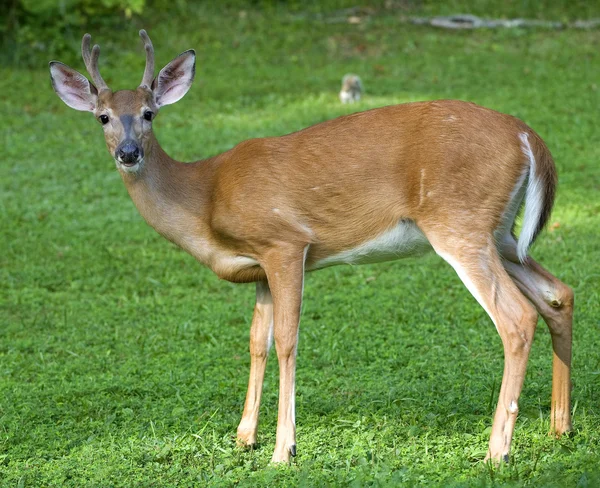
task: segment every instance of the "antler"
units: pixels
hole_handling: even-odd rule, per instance
[[[107,90],[109,89],[99,72],[98,65],[98,60],[100,52],[100,47],[96,44],[90,50],[91,34],[86,33],[82,40],[82,55],[86,68],[92,79],[98,91]]]
[[[154,78],[154,52],[152,43],[146,31],[143,29],[139,31],[139,34],[144,43],[146,54],[146,63],[143,77],[140,86],[146,87],[150,89]]]

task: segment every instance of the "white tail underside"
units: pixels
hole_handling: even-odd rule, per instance
[[[525,194],[525,206],[523,220],[523,225],[518,239],[517,252],[518,259],[522,262],[527,258],[528,249],[533,240],[543,208],[544,192],[542,183],[536,173],[536,161],[530,146],[527,133],[524,132],[519,135],[522,143],[522,149],[529,162],[529,173],[527,181],[527,186]]]

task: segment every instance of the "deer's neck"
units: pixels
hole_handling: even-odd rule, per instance
[[[238,282],[256,281],[265,278],[264,273],[254,258],[216,239],[210,227],[211,206],[210,201],[218,159],[214,158],[188,164],[178,162],[169,157],[160,147],[157,141],[153,139],[145,155],[143,168],[136,174],[121,173],[129,194],[144,219],[158,232],[213,270],[220,278]]]
[[[146,148],[143,165],[137,173],[120,172],[129,194],[143,218],[159,233],[202,261],[207,262],[203,253],[211,236],[208,225],[209,201],[208,189],[211,185],[212,175],[210,160],[187,164],[176,161],[167,155],[152,135],[152,139]]]

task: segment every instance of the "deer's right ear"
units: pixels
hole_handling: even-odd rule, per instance
[[[63,101],[68,106],[77,110],[93,112],[97,107],[98,92],[95,86],[91,84],[85,76],[66,65],[56,61],[54,61],[49,64],[52,84],[54,90]]]

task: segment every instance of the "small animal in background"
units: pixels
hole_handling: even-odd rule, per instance
[[[341,90],[339,94],[340,101],[345,104],[346,103],[353,103],[358,101],[361,99],[361,95],[363,91],[363,86],[360,77],[356,75],[352,74],[346,74],[342,80],[342,85]]]

